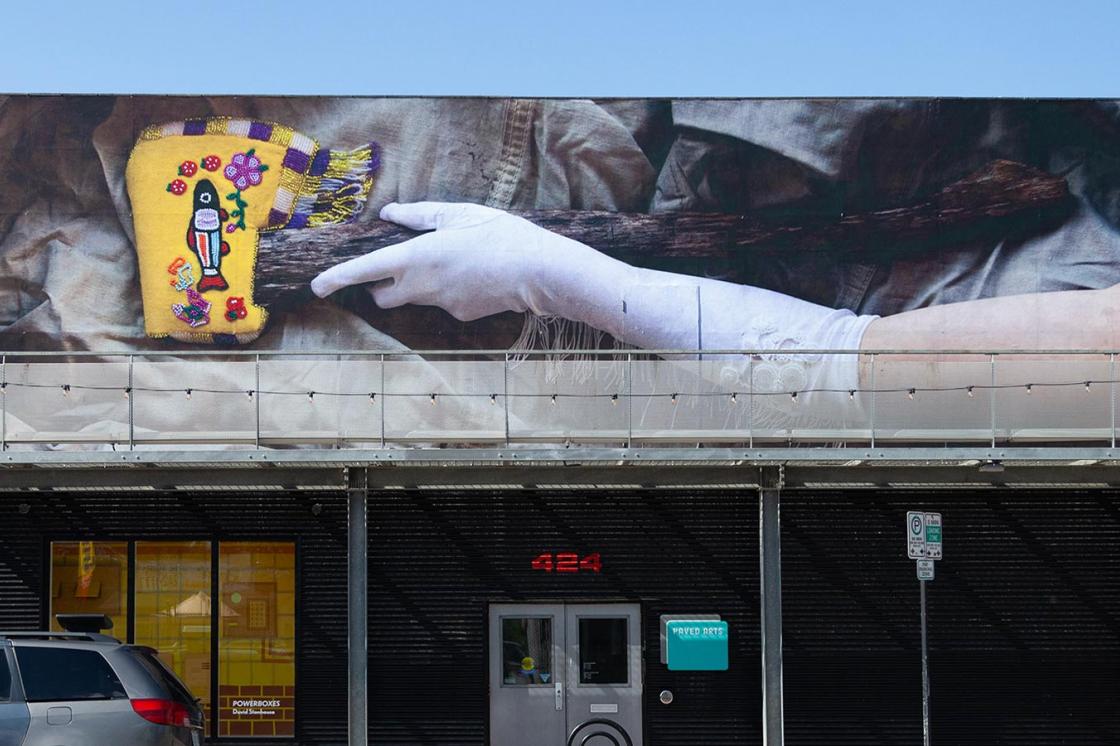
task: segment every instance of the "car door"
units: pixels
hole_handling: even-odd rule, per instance
[[[48,644],[22,643],[13,647],[31,721],[28,730],[28,745],[49,744],[53,746],[84,746],[95,743],[139,743],[132,737],[145,723],[136,716],[123,686],[107,660],[95,649],[71,648]]]
[[[29,710],[22,696],[22,690],[14,673],[14,663],[12,659],[11,646],[0,640],[0,746],[22,746],[30,721]]]

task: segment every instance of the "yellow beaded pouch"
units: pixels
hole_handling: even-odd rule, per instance
[[[218,117],[174,122],[145,128],[132,152],[125,173],[133,213],[146,334],[202,343],[236,344],[252,341],[264,330],[268,312],[253,303],[253,288],[260,232],[288,228],[306,228],[353,220],[365,205],[380,158],[376,142],[352,151],[327,150],[310,138],[281,125],[242,119]]]

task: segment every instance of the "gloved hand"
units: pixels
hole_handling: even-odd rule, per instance
[[[558,235],[503,211],[472,204],[424,202],[385,205],[380,217],[416,230],[431,231],[408,241],[375,251],[327,270],[311,281],[312,290],[321,298],[347,285],[368,283],[376,304],[387,309],[410,303],[442,307],[458,319],[468,321],[504,311],[528,312],[580,321],[641,349],[679,350],[746,349],[777,351],[764,363],[783,359],[798,349],[858,349],[863,332],[874,317],[823,307],[767,290],[720,281],[632,267],[576,241]],[[857,356],[796,357],[774,374],[772,364],[756,366],[754,381],[740,381],[747,386],[795,391],[825,387],[842,391],[859,388]],[[727,369],[742,378],[748,366],[743,356]]]
[[[634,269],[587,246],[544,229],[509,213],[476,204],[420,202],[409,204],[387,204],[380,212],[381,218],[415,230],[432,231],[405,242],[386,247],[328,269],[313,280],[310,288],[321,298],[349,285],[367,283],[375,302],[384,309],[408,304],[431,305],[440,307],[463,322],[506,311],[562,316],[580,320],[591,307],[619,305],[622,288],[630,284]]]

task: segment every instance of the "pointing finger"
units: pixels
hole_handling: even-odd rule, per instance
[[[402,243],[388,246],[331,267],[318,275],[311,282],[311,288],[314,294],[321,298],[331,294],[342,288],[357,284],[367,283],[392,278],[402,269],[407,257],[414,247],[413,244],[425,237],[419,237]]]

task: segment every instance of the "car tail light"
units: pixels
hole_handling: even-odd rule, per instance
[[[190,714],[186,707],[181,703],[165,699],[132,699],[131,704],[134,711],[143,718],[151,722],[162,725],[184,727],[190,727]]]

